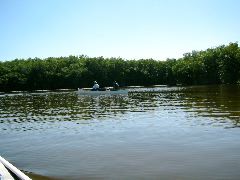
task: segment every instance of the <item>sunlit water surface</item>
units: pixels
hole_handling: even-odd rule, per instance
[[[130,94],[123,96],[119,95],[111,96],[80,96],[75,92],[57,92],[6,94],[0,95],[0,154],[22,170],[47,177],[59,179],[192,179],[240,179],[240,86],[199,86],[197,87],[167,87],[130,89]]]

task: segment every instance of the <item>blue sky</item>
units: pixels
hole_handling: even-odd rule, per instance
[[[12,60],[16,58],[41,57],[39,58],[79,55],[83,54],[92,57],[98,56],[111,57],[121,57],[125,59],[130,59],[151,58],[159,60],[164,60],[167,58],[177,58],[182,57],[183,53],[190,52],[193,50],[202,50],[231,42],[235,42],[240,40],[240,0],[0,0],[0,60]]]

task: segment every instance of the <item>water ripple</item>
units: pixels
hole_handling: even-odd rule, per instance
[[[127,96],[99,96],[95,97],[87,96],[79,96],[74,92],[59,92],[12,94],[1,95],[0,100],[0,129],[6,131],[26,131],[39,130],[49,128],[60,128],[66,122],[70,122],[76,124],[86,124],[87,119],[89,124],[95,120],[101,121],[104,120],[110,120],[120,118],[124,119],[125,115],[134,114],[138,119],[138,114],[147,113],[161,114],[161,117],[177,114],[176,120],[184,114],[184,118],[189,122],[189,120],[196,124],[200,123],[195,118],[201,119],[201,124],[217,124],[224,127],[230,124],[234,127],[239,127],[240,107],[239,101],[240,97],[239,89],[235,90],[235,95],[229,88],[223,87],[216,87],[191,87],[178,89],[174,88],[163,88],[165,89],[154,88],[136,89]],[[156,121],[161,121],[161,119],[156,119]]]

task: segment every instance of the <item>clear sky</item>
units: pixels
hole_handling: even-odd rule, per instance
[[[177,58],[182,57],[183,53],[190,52],[193,50],[202,50],[231,42],[235,42],[240,40],[240,0],[0,0],[0,60],[12,60],[16,58],[41,57],[39,58],[79,55],[83,54],[92,57],[98,56],[109,57],[121,57],[125,59],[130,59],[151,58],[159,60],[164,60],[167,58]]]

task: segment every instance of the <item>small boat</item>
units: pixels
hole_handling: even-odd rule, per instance
[[[2,157],[0,155],[0,180],[27,180],[31,180],[30,178],[14,166]]]
[[[124,89],[118,90],[113,90],[109,89],[103,90],[94,91],[83,89],[78,88],[77,94],[78,93],[80,95],[126,95],[128,94],[128,90],[122,90]]]

